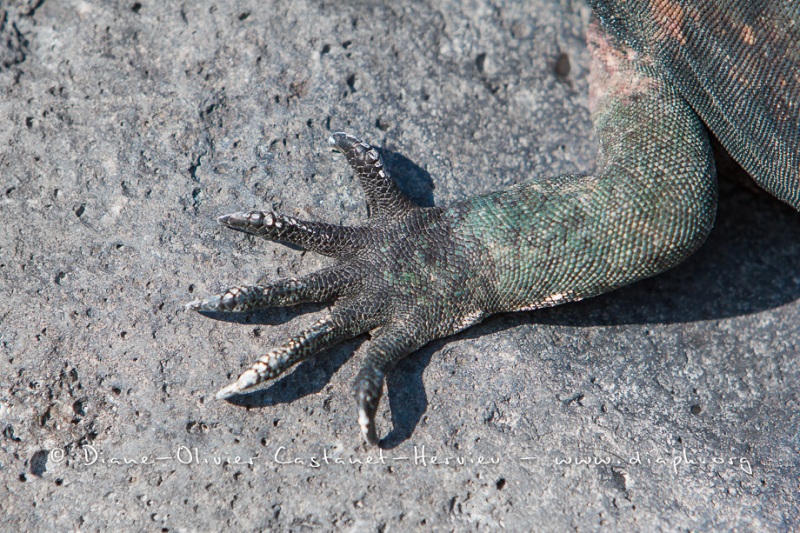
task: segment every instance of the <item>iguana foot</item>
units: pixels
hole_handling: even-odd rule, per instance
[[[347,227],[301,220],[274,212],[253,211],[222,216],[218,220],[224,226],[271,240],[285,242],[338,259],[335,265],[303,277],[278,280],[265,285],[235,286],[221,294],[186,304],[189,309],[210,312],[246,312],[268,307],[288,306],[306,302],[336,301],[329,314],[279,347],[262,356],[234,382],[217,392],[217,398],[224,399],[278,376],[297,363],[349,338],[379,328],[368,348],[366,358],[354,384],[354,393],[358,408],[358,421],[365,440],[371,444],[379,443],[374,419],[381,396],[385,374],[395,363],[433,338],[452,332],[447,328],[435,327],[440,320],[441,301],[429,301],[429,276],[435,273],[434,259],[448,243],[446,232],[441,223],[442,210],[437,208],[420,209],[398,190],[385,168],[379,153],[369,144],[344,133],[336,133],[329,139],[334,148],[343,153],[358,177],[367,199],[371,219],[363,226]],[[428,257],[405,257],[426,249],[431,250]]]

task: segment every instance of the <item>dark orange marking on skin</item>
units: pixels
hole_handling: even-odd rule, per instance
[[[756,39],[754,30],[752,26],[745,24],[742,28],[740,36],[742,41],[746,44],[751,46],[756,44]]]
[[[683,7],[676,3],[668,0],[660,0],[649,5],[653,14],[652,19],[661,27],[666,31],[669,36],[683,46],[686,45],[686,38],[683,32],[684,21],[686,16],[686,13]]]

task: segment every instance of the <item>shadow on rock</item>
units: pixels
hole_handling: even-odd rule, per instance
[[[433,191],[434,187],[432,178],[428,172],[403,155],[385,148],[378,148],[385,163],[399,189],[421,207],[434,207]]]

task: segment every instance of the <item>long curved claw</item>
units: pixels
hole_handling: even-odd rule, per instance
[[[329,143],[338,151],[343,153],[349,164],[356,174],[365,193],[367,204],[372,216],[394,218],[402,215],[417,207],[408,197],[399,190],[388,172],[385,168],[380,154],[375,148],[358,138],[343,132],[336,132],[329,139]]]
[[[275,212],[255,211],[234,213],[218,217],[218,222],[228,228],[259,236],[274,241],[280,241],[296,245],[308,250],[324,255],[338,257],[347,257],[364,247],[368,241],[368,233],[364,228],[340,226],[326,223],[305,221],[286,215]]]
[[[398,361],[431,339],[431,331],[424,330],[429,322],[424,308],[419,316],[409,318],[408,300],[397,301],[405,289],[391,268],[398,260],[412,272],[424,272],[426,262],[433,259],[414,254],[403,256],[409,249],[405,239],[419,236],[434,228],[442,210],[421,210],[398,189],[385,168],[378,150],[355,137],[339,132],[330,137],[331,144],[344,155],[356,174],[365,193],[372,220],[362,226],[348,227],[305,221],[275,212],[263,211],[238,212],[219,217],[219,223],[229,228],[273,240],[293,244],[308,250],[337,258],[337,264],[307,276],[277,280],[264,285],[235,286],[220,294],[188,303],[188,309],[217,312],[245,312],[267,307],[292,305],[305,302],[323,302],[339,298],[329,316],[318,321],[277,348],[261,356],[233,382],[216,392],[217,399],[229,398],[263,382],[277,377],[298,363],[340,342],[376,328],[381,328],[369,346],[366,359],[355,381],[353,389],[357,405],[359,426],[366,443],[377,445],[379,441],[375,418],[382,394],[385,375]],[[414,310],[420,303],[411,302]]]
[[[366,442],[371,445],[378,445],[379,443],[375,421],[375,417],[382,393],[383,382],[384,376],[368,369],[362,368],[356,380],[354,387],[354,395],[356,399],[358,414],[358,423],[363,437]]]
[[[389,327],[388,331],[383,332],[371,342],[364,362],[354,382],[353,391],[358,411],[358,421],[362,435],[366,442],[371,445],[378,445],[379,441],[375,421],[375,417],[380,400],[382,396],[384,377],[399,361],[421,346],[418,334],[396,327]]]

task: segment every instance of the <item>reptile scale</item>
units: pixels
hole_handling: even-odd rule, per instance
[[[713,224],[716,207],[716,172],[709,131],[761,187],[800,210],[800,3],[790,0],[589,0],[595,15],[586,32],[592,56],[589,103],[599,144],[596,174],[532,178],[505,190],[468,199],[447,208],[419,208],[397,189],[374,147],[348,134],[336,133],[330,138],[333,147],[344,154],[365,191],[370,217],[362,226],[348,227],[305,221],[273,212],[236,213],[218,218],[224,226],[334,257],[335,265],[300,278],[281,279],[262,286],[238,286],[212,297],[186,304],[197,311],[244,312],[267,307],[336,300],[328,315],[260,358],[235,381],[216,394],[225,399],[277,376],[299,362],[343,340],[373,331],[366,357],[354,383],[359,425],[367,443],[379,443],[374,420],[386,373],[402,358],[433,340],[456,333],[495,313],[537,309],[598,295],[669,269],[684,260],[703,243]]]

